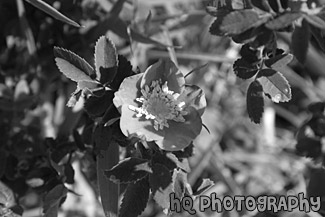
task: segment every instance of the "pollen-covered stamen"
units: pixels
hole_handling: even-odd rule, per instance
[[[138,108],[129,104],[129,109],[136,112],[136,116],[139,117],[145,116],[146,119],[152,119],[154,122],[154,126],[155,130],[163,129],[165,127],[169,127],[168,120],[172,120],[178,122],[184,122],[185,120],[183,116],[187,114],[187,112],[183,110],[184,106],[185,106],[185,102],[179,102],[177,101],[179,94],[169,90],[166,81],[162,86],[160,80],[151,82],[150,88],[147,84],[141,91],[142,95],[140,98],[136,98],[136,101],[142,103],[142,107]]]

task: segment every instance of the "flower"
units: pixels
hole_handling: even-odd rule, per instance
[[[185,79],[181,71],[169,60],[164,61],[160,61],[152,65],[143,73],[138,74],[125,78],[115,96],[113,100],[114,104],[118,109],[121,114],[120,127],[125,136],[136,136],[147,141],[154,141],[161,149],[169,151],[175,151],[180,150],[188,146],[199,134],[202,128],[202,122],[201,117],[206,106],[206,101],[203,91],[198,86],[185,84]]]

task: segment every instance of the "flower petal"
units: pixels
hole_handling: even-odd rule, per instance
[[[190,106],[196,109],[199,113],[201,117],[202,116],[206,107],[206,100],[205,95],[202,89],[199,87],[195,85],[186,85],[184,90],[178,98],[177,101],[180,102],[184,102],[187,108],[188,107]]]
[[[157,140],[156,142],[159,147],[164,150],[169,151],[177,151],[183,149],[189,145],[199,134],[201,132],[202,126],[202,121],[200,115],[195,109],[190,107],[188,115],[184,116],[185,120],[185,122],[181,122],[169,121],[169,128],[164,128],[165,134],[164,138],[161,140]]]
[[[121,106],[124,105],[131,105],[138,106],[138,103],[134,100],[141,95],[140,88],[140,80],[143,75],[143,73],[139,74],[136,74],[136,75],[125,78],[121,84],[119,89],[115,94],[115,98],[114,96],[113,102],[117,109],[121,112]]]
[[[167,81],[167,83],[169,90],[173,91],[176,93],[181,93],[184,87],[185,83],[185,79],[182,73],[175,65],[171,60],[159,60],[158,62],[148,67],[146,71],[145,71],[141,81],[141,87],[142,89],[146,85],[150,86],[152,82],[156,80],[161,79],[161,80],[163,84]]]
[[[122,113],[120,121],[120,127],[124,135],[128,137],[137,136],[135,137],[141,138],[147,141],[152,141],[159,140],[163,139],[164,135],[164,131],[162,130],[156,131],[153,126],[153,122],[154,121],[145,119],[145,117],[136,117],[136,113],[133,111],[129,109],[127,104],[123,105],[122,106]]]

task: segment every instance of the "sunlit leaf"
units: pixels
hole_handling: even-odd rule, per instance
[[[291,98],[291,89],[289,84],[285,77],[279,72],[272,69],[261,69],[257,76],[259,81],[263,88],[264,93],[268,95],[269,95],[273,102],[279,103],[280,102],[286,102],[290,100]]]
[[[276,70],[276,69],[280,69],[288,64],[292,61],[293,57],[293,55],[291,54],[281,54],[279,55],[278,55],[269,59],[265,60],[265,65]]]
[[[95,60],[97,80],[98,80],[103,84],[108,82],[112,82],[117,72],[118,59],[115,46],[110,39],[109,39],[105,36],[101,36],[97,41],[95,47]]]

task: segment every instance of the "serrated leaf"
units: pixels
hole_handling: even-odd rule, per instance
[[[279,30],[284,28],[290,25],[297,19],[301,17],[303,15],[300,13],[292,12],[288,12],[286,13],[281,15],[272,20],[269,21],[264,25],[268,28],[272,30]]]
[[[96,78],[103,84],[104,84],[108,82],[112,82],[117,72],[118,59],[115,46],[111,40],[105,36],[101,36],[97,41],[95,47],[95,54]]]
[[[247,92],[246,102],[247,106],[247,111],[250,118],[254,123],[260,123],[261,118],[264,111],[264,105],[263,88],[259,81],[255,80],[250,84],[248,89]]]
[[[45,217],[55,217],[58,215],[58,211],[61,199],[67,196],[68,190],[63,184],[59,184],[52,189],[45,195],[43,208],[43,212]]]
[[[242,33],[251,28],[256,27],[266,22],[266,18],[261,18],[256,11],[249,9],[243,9],[245,10],[240,10],[231,12],[222,17],[218,17],[216,21],[212,24],[210,28],[210,32],[215,35],[221,35],[219,36],[228,35],[236,35]]]
[[[140,215],[144,210],[146,207],[149,197],[149,189],[150,191],[149,184],[147,178],[144,178],[139,181],[134,183],[130,183],[126,189],[126,191],[124,194],[121,205],[120,212],[120,217],[136,217]]]
[[[152,168],[153,172],[153,173],[149,175],[149,181],[152,192],[153,197],[157,204],[163,208],[164,209],[169,209],[170,207],[169,198],[170,200],[170,195],[173,191],[174,187],[173,186],[173,182],[172,177],[169,171],[164,165],[158,164],[154,164]]]
[[[291,54],[281,54],[279,55],[278,55],[269,59],[265,60],[265,62],[264,62],[266,66],[276,70],[279,69],[280,69],[288,64],[292,61],[293,57],[293,55]]]
[[[300,63],[304,64],[306,59],[307,51],[308,53],[310,34],[309,25],[304,19],[302,22],[302,26],[296,26],[294,31],[292,35],[291,49],[293,54],[297,58]]]
[[[325,21],[323,19],[316,15],[312,15],[304,14],[304,17],[307,22],[315,27],[316,27],[322,30],[325,30]]]
[[[73,52],[63,48],[56,47],[55,46],[53,50],[54,52],[54,57],[62,59],[68,62],[72,65],[79,69],[79,70],[83,72],[82,74],[86,74],[87,76],[92,77],[94,76],[94,70],[92,66],[85,60]],[[84,77],[87,79],[80,79],[73,77],[72,78],[68,77],[73,80],[77,82],[83,80],[89,80],[89,78],[88,77]],[[64,73],[63,70],[62,73]]]
[[[202,194],[214,185],[214,182],[209,179],[202,179],[200,185],[195,190],[193,189],[194,192],[193,195],[197,196]]]
[[[117,73],[112,83],[111,84],[112,88],[113,88],[116,90],[118,90],[119,87],[122,82],[125,78],[135,74],[132,70],[132,66],[130,62],[123,56],[122,55],[118,55],[118,68]]]
[[[51,6],[45,2],[41,0],[26,0],[26,1],[34,6],[39,9],[50,15],[56,19],[57,19],[71,25],[76,27],[80,27],[80,25],[74,21],[64,15]]]
[[[272,69],[261,69],[257,76],[259,81],[263,88],[264,93],[268,94],[271,98],[273,102],[277,103],[282,102],[288,102],[291,98],[291,89],[289,84],[285,77],[279,72]]]
[[[251,64],[246,61],[242,58],[236,60],[233,65],[233,70],[237,77],[241,78],[242,79],[247,79],[251,78],[258,72],[258,68],[257,65],[253,64]]]
[[[239,52],[239,53],[244,61],[245,60],[248,63],[253,64],[261,60],[260,50],[259,49],[255,49],[250,46],[250,44],[244,44],[241,48]]]
[[[142,179],[149,174],[153,172],[149,164],[149,161],[144,159],[136,158],[126,158],[118,164],[111,169],[104,172],[105,176],[111,180],[112,181],[118,183],[128,183],[135,182]]]

